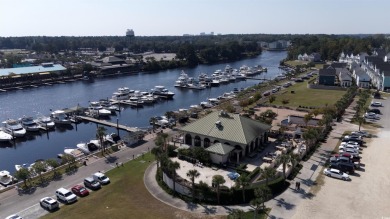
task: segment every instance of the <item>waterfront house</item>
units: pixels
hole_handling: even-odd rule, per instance
[[[336,77],[336,69],[331,66],[326,66],[325,64],[324,68],[319,70],[319,75],[318,84],[322,85],[333,86],[335,85]]]
[[[339,81],[339,85],[342,87],[348,87],[352,86],[353,81],[349,71],[345,68],[336,68],[336,73],[338,77]]]
[[[223,157],[213,159],[215,160],[222,159],[227,160],[226,156],[232,160],[238,163],[243,156],[247,156],[253,152],[262,144],[266,143],[268,138],[268,133],[271,127],[271,126],[238,114],[231,114],[223,111],[219,112],[215,111],[179,129],[184,135],[184,143],[193,147],[202,147],[212,153],[214,158],[218,154]]]
[[[371,79],[367,73],[360,67],[355,67],[357,68],[353,69],[353,77],[355,78],[356,84],[358,87],[363,88],[369,88],[371,83]]]
[[[308,61],[315,62],[320,62],[321,60],[321,55],[318,53],[313,53],[308,56]]]

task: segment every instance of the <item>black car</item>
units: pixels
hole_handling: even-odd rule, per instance
[[[331,162],[330,164],[330,168],[338,169],[339,170],[343,172],[348,172],[346,173],[353,174],[355,171],[355,167],[353,163],[349,163],[337,162],[338,163],[334,162]]]
[[[381,111],[380,110],[375,108],[376,109],[370,109],[366,112],[368,112],[371,113],[369,112],[377,114],[381,114]]]
[[[84,183],[85,187],[90,188],[88,189],[96,190],[101,188],[101,184],[97,181],[95,180],[91,177],[88,177],[84,179]]]

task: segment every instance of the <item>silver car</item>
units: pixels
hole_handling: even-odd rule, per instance
[[[328,169],[324,169],[323,173],[328,176],[331,177],[332,177],[344,180],[347,181],[345,180],[350,180],[349,175],[339,170],[335,169],[327,168]]]

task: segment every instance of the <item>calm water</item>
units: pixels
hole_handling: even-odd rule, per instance
[[[120,87],[126,86],[133,90],[149,91],[157,85],[162,85],[175,93],[174,99],[137,109],[127,108],[116,116],[110,116],[112,121],[119,120],[120,124],[136,127],[145,127],[149,125],[149,119],[153,116],[162,115],[167,111],[174,111],[180,108],[188,108],[193,104],[198,104],[210,97],[216,97],[235,88],[247,87],[257,84],[259,80],[247,80],[202,90],[186,90],[174,88],[174,84],[183,69],[190,77],[196,77],[201,73],[211,74],[218,69],[224,69],[227,64],[237,69],[243,65],[251,66],[260,65],[269,69],[257,77],[271,79],[280,74],[279,62],[287,56],[287,52],[263,52],[263,54],[255,58],[228,63],[209,65],[200,65],[196,67],[162,71],[153,73],[142,73],[131,75],[102,78],[96,79],[93,83],[82,81],[8,92],[0,93],[0,122],[10,118],[15,119],[24,116],[35,116],[39,114],[50,114],[50,109],[55,110],[79,105],[87,106],[89,101],[110,97]],[[11,172],[15,171],[14,164],[31,163],[38,159],[46,159],[54,157],[63,151],[65,147],[75,148],[77,143],[95,138],[96,132],[96,125],[92,123],[82,123],[64,130],[58,129],[47,134],[33,135],[22,139],[18,139],[15,144],[0,145],[0,170],[6,169]],[[111,128],[107,128],[107,132],[116,132]]]

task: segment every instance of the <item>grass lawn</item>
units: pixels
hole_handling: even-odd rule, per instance
[[[91,192],[89,196],[83,198],[79,198],[78,202],[70,205],[62,206],[60,210],[48,214],[43,218],[47,219],[52,218],[95,218],[140,218],[144,219],[165,218],[211,218],[213,217],[201,216],[197,215],[173,208],[157,200],[149,193],[145,187],[143,180],[144,173],[146,169],[154,160],[154,156],[147,152],[142,160],[141,157],[133,161],[128,162],[122,167],[116,168],[106,173],[112,182],[108,185],[104,186],[100,190]],[[226,217],[217,216],[213,218],[226,218]]]
[[[298,60],[290,60],[285,62],[287,63],[287,64],[292,66],[303,65],[304,65],[310,62],[306,61]]]
[[[272,104],[274,105],[285,105],[281,102],[285,99],[290,101],[285,106],[293,107],[304,106],[321,107],[327,105],[325,104],[331,105],[335,104],[342,96],[346,91],[340,90],[333,90],[311,89],[307,88],[307,81],[296,83],[296,84],[286,89],[282,90],[279,94],[275,95],[276,99]],[[295,93],[291,93],[292,90]]]

